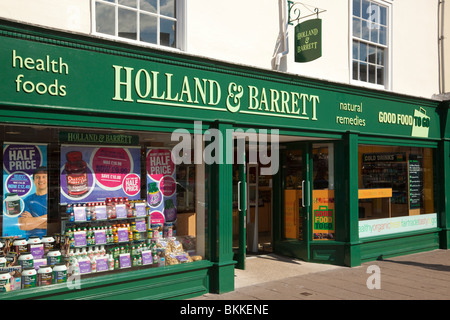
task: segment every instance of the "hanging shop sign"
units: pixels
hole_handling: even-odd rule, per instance
[[[301,62],[299,63],[309,62],[317,59],[322,56],[322,19],[312,19],[298,24],[295,28],[295,62]]]
[[[440,125],[436,102],[419,99],[397,97],[393,95],[326,83],[311,82],[306,79],[249,69],[244,72],[215,64],[210,66],[193,60],[180,61],[180,57],[167,58],[154,52],[150,53],[139,49],[124,52],[116,47],[104,48],[86,37],[83,47],[69,39],[62,41],[43,37],[23,36],[0,27],[0,91],[2,95],[0,104],[8,105],[8,110],[17,106],[25,106],[39,110],[59,110],[86,112],[92,115],[133,118],[138,122],[142,117],[155,119],[168,118],[189,121],[210,121],[214,119],[282,128],[299,128],[318,131],[339,132],[355,131],[365,134],[386,134],[390,136],[440,139]],[[308,61],[320,55],[320,19],[312,19],[301,24],[297,36],[300,44],[298,49]],[[84,135],[76,136],[63,138],[83,140],[100,139]],[[114,139],[127,139],[115,135]]]
[[[74,145],[61,145],[60,181],[61,189],[61,203],[81,203],[103,201],[107,198],[120,197],[126,197],[130,200],[135,200],[140,199],[140,148],[136,147],[101,147]]]
[[[42,236],[46,235],[47,229],[48,177],[47,168],[47,145],[39,144],[14,144],[3,144],[3,236],[14,236],[27,239],[31,236]]]

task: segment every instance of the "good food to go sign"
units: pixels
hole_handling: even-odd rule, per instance
[[[299,24],[295,28],[295,62],[307,62],[312,61],[322,56],[322,19],[311,19]]]

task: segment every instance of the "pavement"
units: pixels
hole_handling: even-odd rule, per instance
[[[235,291],[222,294],[207,294],[191,299],[203,301],[210,300],[343,300],[450,300],[450,250],[435,250],[431,251],[390,258],[379,261],[368,262],[354,268],[312,263],[271,254],[251,256],[246,258],[246,270],[235,270]]]

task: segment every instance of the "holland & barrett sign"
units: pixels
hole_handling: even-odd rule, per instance
[[[317,59],[322,56],[322,19],[312,19],[299,24],[295,28],[295,62],[308,62]]]

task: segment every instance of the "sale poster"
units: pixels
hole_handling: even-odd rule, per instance
[[[28,239],[31,236],[37,236],[41,237],[46,234],[47,230],[48,176],[47,167],[47,145],[43,144],[24,144],[12,143],[3,145],[3,221],[2,236],[14,236]]]
[[[61,190],[61,203],[79,203],[103,201],[109,197],[126,197],[130,200],[140,199],[140,186],[141,182],[140,167],[140,147],[104,147],[69,145],[63,145],[61,148],[60,180]]]
[[[177,220],[176,193],[175,164],[172,157],[172,153],[170,149],[165,149],[159,148],[155,149],[149,148],[146,155],[147,181],[147,201],[150,208],[151,218],[151,224],[162,224],[165,222],[172,222]]]

